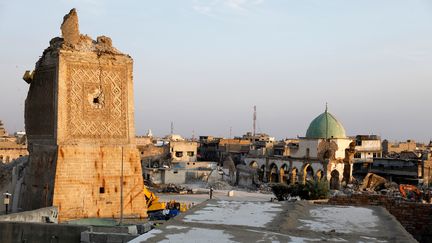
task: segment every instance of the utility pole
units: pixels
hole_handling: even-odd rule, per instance
[[[121,148],[121,172],[120,189],[120,220],[119,225],[122,225],[123,221],[123,189],[124,177],[123,179],[124,173],[124,162],[123,158],[124,156],[123,145]]]
[[[174,125],[172,121],[171,122],[171,132],[170,130],[171,134],[170,132],[171,135],[174,134]]]
[[[230,125],[230,132],[229,137],[232,138],[232,127]]]
[[[256,105],[254,105],[253,121],[253,136],[257,135],[256,134],[256,121],[257,117],[256,112]]]

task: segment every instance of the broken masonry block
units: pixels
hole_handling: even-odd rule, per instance
[[[33,81],[34,73],[34,71],[32,71],[26,70],[23,76],[23,80],[27,82],[29,84]]]
[[[63,22],[61,25],[61,30],[64,41],[67,44],[75,45],[79,43],[80,39],[79,27],[78,22],[78,16],[76,11],[75,8],[73,10],[72,8],[68,14],[64,16]]]

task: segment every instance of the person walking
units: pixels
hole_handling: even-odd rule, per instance
[[[11,194],[6,191],[7,192],[3,194],[4,196],[4,197],[5,213],[8,214],[8,207],[10,203],[10,198]]]

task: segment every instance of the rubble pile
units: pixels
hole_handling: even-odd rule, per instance
[[[231,190],[233,188],[228,182],[224,181],[214,181],[216,182],[208,183],[207,188],[213,188],[215,190]]]
[[[268,194],[272,194],[272,192],[273,194],[272,189],[270,185],[266,183],[263,183],[259,185],[258,190],[261,193]]]
[[[354,180],[352,184],[348,184],[343,186],[340,190],[330,190],[330,197],[333,198],[341,196],[350,197],[355,195],[384,196],[395,199],[401,201],[419,202],[428,203],[432,203],[432,187],[425,184],[418,187],[413,185],[405,184],[398,184],[394,182],[389,181],[382,177],[372,173],[368,173],[364,179],[361,184],[358,181]]]
[[[364,179],[362,185],[360,186],[360,190],[364,191],[365,190],[371,191],[375,191],[384,187],[387,181],[386,179],[382,177],[372,173],[368,173]]]
[[[161,187],[158,191],[158,192],[167,193],[172,193],[187,194],[191,194],[193,193],[192,189],[190,189],[186,187],[178,185],[176,185],[171,183]]]

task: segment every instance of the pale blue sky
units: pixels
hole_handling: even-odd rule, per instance
[[[310,121],[324,110],[325,102],[329,102],[329,109],[344,125],[349,135],[374,133],[393,140],[415,139],[428,142],[432,137],[432,114],[430,108],[432,98],[432,1],[426,0],[203,0],[104,1],[100,0],[58,1],[0,1],[0,69],[1,73],[0,116],[10,132],[23,129],[23,108],[28,87],[21,78],[24,71],[32,68],[52,37],[60,35],[59,29],[63,16],[73,7],[77,8],[81,32],[95,38],[99,35],[109,35],[118,49],[134,57],[135,113],[137,133],[142,135],[150,127],[155,135],[164,135],[170,132],[170,121],[174,122],[175,132],[188,138],[194,129],[196,135],[229,136],[230,126],[236,136],[252,129],[252,107],[257,104],[259,129],[278,138],[303,136]]]

